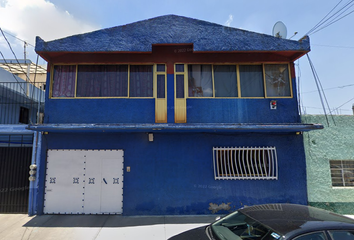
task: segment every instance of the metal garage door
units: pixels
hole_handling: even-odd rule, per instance
[[[122,213],[123,189],[123,150],[48,150],[47,163],[46,185],[45,192],[44,213],[49,214],[53,213],[60,214],[118,214]]]

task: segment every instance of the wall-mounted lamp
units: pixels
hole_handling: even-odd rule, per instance
[[[154,138],[153,133],[149,133],[148,136],[149,142],[153,142],[154,140]]]
[[[270,109],[275,110],[277,109],[277,101],[275,100],[271,100],[270,103]]]

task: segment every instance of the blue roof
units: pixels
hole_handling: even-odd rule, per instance
[[[252,32],[208,22],[191,18],[173,15],[167,15],[158,17],[120,26],[100,30],[88,33],[76,35],[56,40],[46,42],[39,37],[36,38],[36,52],[103,52],[152,52],[152,44],[193,44],[193,50],[196,52],[205,52],[212,51],[219,52],[242,51],[294,51],[306,52],[310,51],[309,37],[306,37],[299,41],[278,38],[269,35]]]

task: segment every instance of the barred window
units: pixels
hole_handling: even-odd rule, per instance
[[[213,154],[214,176],[216,180],[248,179],[261,180],[277,180],[278,175],[277,162],[277,156],[275,147],[213,147]]]
[[[354,187],[354,160],[330,160],[330,168],[331,172],[332,186],[337,187]]]

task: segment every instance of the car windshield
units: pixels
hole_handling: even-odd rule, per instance
[[[281,238],[279,234],[266,227],[260,223],[254,220],[239,212],[235,212],[217,221],[211,225],[212,232],[214,237],[221,240],[243,240],[241,239],[250,240],[277,240]]]

